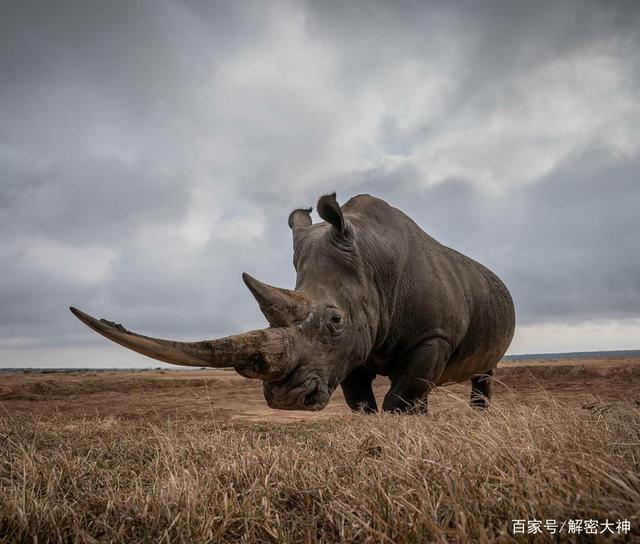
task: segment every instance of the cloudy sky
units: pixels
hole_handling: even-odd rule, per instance
[[[407,212],[432,236],[489,266],[503,278],[514,296],[519,326],[510,353],[640,348],[640,2],[491,2],[287,2],[271,1],[25,2],[5,1],[0,27],[0,366],[158,366],[155,362],[122,349],[95,335],[66,310],[70,304],[148,334],[189,339],[212,338],[265,324],[240,277],[242,270],[271,283],[291,288],[294,282],[287,214],[293,207],[314,205],[320,195],[335,189],[341,202],[361,192],[376,195]]]

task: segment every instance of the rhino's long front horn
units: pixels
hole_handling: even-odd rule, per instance
[[[219,339],[194,342],[182,342],[149,337],[130,332],[121,325],[104,319],[99,320],[71,306],[70,311],[85,324],[100,334],[117,343],[141,354],[164,362],[184,366],[213,367],[217,368],[232,367],[243,376],[271,381],[281,379],[288,371],[290,362],[294,360],[292,331],[285,328],[274,328],[252,331]]]

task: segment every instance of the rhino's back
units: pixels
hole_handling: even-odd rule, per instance
[[[477,374],[494,368],[504,354],[512,339],[515,326],[515,314],[511,296],[503,282],[486,267],[457,251],[443,245],[423,231],[409,216],[379,199],[366,195],[358,195],[347,202],[342,209],[358,222],[367,224],[375,233],[370,242],[372,246],[368,251],[385,253],[386,266],[402,267],[398,294],[394,299],[394,327],[389,332],[391,344],[397,344],[400,351],[415,338],[434,330],[444,331],[451,340],[454,350],[440,382],[463,381]]]

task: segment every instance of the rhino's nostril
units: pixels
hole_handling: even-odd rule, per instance
[[[317,384],[312,391],[305,396],[304,400],[304,404],[307,406],[312,405],[317,403],[319,395],[319,389]]]
[[[285,375],[276,380],[267,381],[264,383],[270,386],[281,386],[290,381],[295,371],[298,369],[299,365],[293,365],[285,374]]]

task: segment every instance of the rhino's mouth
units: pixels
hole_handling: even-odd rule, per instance
[[[314,374],[310,375],[308,374],[301,379],[296,377],[295,372],[286,379],[275,382],[264,382],[264,395],[269,407],[276,409],[297,410],[315,411],[322,410],[329,402],[331,395],[328,385],[318,376]]]

